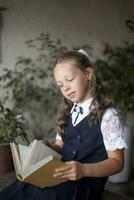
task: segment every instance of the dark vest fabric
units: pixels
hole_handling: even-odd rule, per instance
[[[103,137],[101,132],[100,123],[94,123],[90,124],[89,119],[89,117],[86,117],[79,123],[74,127],[72,124],[71,119],[71,115],[70,115],[67,121],[67,122],[64,133],[62,135],[62,139],[64,144],[62,152],[64,162],[65,161],[69,161],[73,160],[78,161],[84,163],[93,163],[101,161],[107,158],[107,155],[103,140]]]
[[[102,192],[103,192],[107,177],[102,178],[98,178],[86,177],[88,178],[83,178],[77,181],[68,181],[64,183],[55,186],[42,189],[31,185],[26,183],[23,183],[17,180],[6,188],[0,193],[0,200],[58,200],[100,200]],[[103,141],[103,139],[100,127],[100,123],[94,123],[91,125],[89,124],[88,117],[85,117],[80,123],[73,127],[71,120],[71,116],[69,116],[65,129],[64,133],[62,135],[62,139],[64,143],[62,153],[64,161],[70,161],[74,160],[83,163],[95,163],[106,159],[107,155],[105,147]],[[44,177],[45,179],[45,174]]]

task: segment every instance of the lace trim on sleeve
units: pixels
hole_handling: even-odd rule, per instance
[[[106,150],[109,150],[114,151],[112,150],[127,148],[127,145],[123,136],[123,128],[120,121],[117,113],[115,109],[113,108],[109,108],[111,109],[107,109],[103,116],[101,125],[101,129],[103,137],[104,143]]]

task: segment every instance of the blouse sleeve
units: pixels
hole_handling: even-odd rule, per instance
[[[101,127],[101,129],[103,137],[104,143],[106,150],[107,150],[114,151],[112,150],[127,148],[127,145],[123,136],[123,128],[121,124],[120,120],[116,111],[114,108],[110,108],[108,109],[107,109],[102,118]]]

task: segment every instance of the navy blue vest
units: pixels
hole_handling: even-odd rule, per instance
[[[67,121],[65,129],[63,134],[61,134],[62,138],[64,144],[62,152],[64,162],[65,161],[69,161],[73,160],[78,161],[84,163],[93,163],[101,161],[106,159],[107,157],[107,153],[104,144],[100,126],[100,123],[92,123],[90,126],[89,120],[89,116],[85,117],[82,121],[75,126],[75,127],[72,125],[71,114],[70,114]]]

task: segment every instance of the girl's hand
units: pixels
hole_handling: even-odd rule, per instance
[[[64,167],[58,168],[55,170],[54,177],[59,178],[65,178],[69,180],[75,181],[78,180],[84,176],[83,171],[84,173],[83,165],[82,163],[75,161],[70,161],[65,163],[66,165]]]

